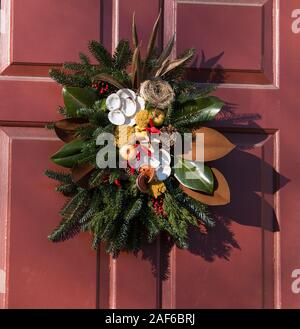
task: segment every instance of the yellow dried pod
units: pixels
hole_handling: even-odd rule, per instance
[[[115,143],[118,148],[122,148],[121,147],[129,142],[130,142],[131,137],[134,133],[134,127],[133,127],[126,125],[120,125],[122,126],[117,126],[114,132],[115,139]]]
[[[148,125],[150,117],[149,115],[149,111],[147,110],[140,110],[135,116],[135,121],[137,126],[141,128],[146,128]]]
[[[150,194],[154,196],[154,198],[158,198],[161,195],[166,191],[166,187],[164,183],[162,182],[154,181],[156,182],[151,183],[149,187]]]

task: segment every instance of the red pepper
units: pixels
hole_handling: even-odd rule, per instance
[[[145,128],[145,130],[150,132],[152,134],[159,134],[160,132],[160,130],[155,127],[151,127],[149,128]]]

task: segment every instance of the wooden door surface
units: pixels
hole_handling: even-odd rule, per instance
[[[300,224],[299,219],[300,154],[298,144],[298,123],[300,119],[298,96],[300,37],[300,5],[299,0],[73,0],[1,0],[0,85],[0,308],[224,308],[300,308],[300,296],[292,289],[293,273],[300,265],[298,253]],[[102,250],[97,254],[90,249],[90,234],[83,234],[63,244],[53,244],[47,241],[47,235],[59,220],[58,211],[65,200],[53,191],[54,184],[43,175],[45,168],[53,168],[48,159],[60,143],[52,133],[43,128],[45,123],[60,118],[56,110],[61,103],[60,88],[47,77],[48,69],[65,61],[77,60],[77,52],[87,50],[87,41],[93,39],[100,40],[112,51],[120,38],[131,38],[131,19],[134,11],[144,47],[160,7],[163,15],[157,47],[161,49],[175,31],[177,36],[174,56],[186,48],[196,47],[197,57],[186,73],[189,78],[202,83],[219,83],[219,90],[215,93],[227,102],[224,110],[214,125],[228,136],[238,147],[228,156],[215,162],[214,166],[222,171],[230,184],[232,204],[214,209],[218,224],[213,232],[206,234],[192,230],[189,250],[180,250],[170,244],[163,235],[154,245],[146,246],[137,256],[122,254],[115,261]]]

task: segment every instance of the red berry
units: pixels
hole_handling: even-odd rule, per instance
[[[114,182],[115,185],[119,187],[121,187],[121,183],[120,183],[119,179],[115,179]]]

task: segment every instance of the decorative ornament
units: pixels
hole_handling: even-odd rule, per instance
[[[145,107],[145,102],[142,97],[137,96],[135,92],[130,89],[121,89],[116,93],[114,93],[108,96],[106,100],[106,106],[109,111],[108,116],[109,121],[113,124],[118,126],[126,124],[127,125],[132,126],[136,123],[134,118],[136,113]]]
[[[211,167],[207,162],[219,159],[229,153],[235,147],[220,132],[205,126],[206,122],[214,120],[224,104],[219,98],[209,95],[213,87],[200,88],[196,83],[183,80],[184,69],[195,54],[194,49],[190,49],[176,59],[170,59],[175,40],[174,35],[160,54],[156,56],[155,49],[160,15],[153,26],[145,57],[141,58],[140,45],[136,25],[133,19],[133,52],[127,40],[121,40],[112,56],[100,43],[93,41],[89,42],[89,51],[99,63],[94,66],[87,55],[80,54],[81,63],[65,63],[62,69],[51,69],[50,76],[63,86],[62,91],[64,107],[59,110],[65,118],[50,125],[65,144],[51,157],[52,162],[66,169],[62,171],[47,170],[46,175],[60,183],[56,190],[69,199],[60,213],[62,221],[48,238],[54,242],[64,241],[83,231],[91,232],[93,237],[92,245],[96,250],[103,241],[107,251],[115,257],[122,251],[137,252],[145,239],[151,242],[163,231],[167,232],[179,248],[186,248],[188,244],[188,226],[193,225],[199,227],[200,222],[207,228],[213,228],[215,223],[207,209],[207,205],[223,205],[230,202],[230,190],[225,178],[219,170]],[[185,132],[193,135],[194,139],[188,150],[175,153]],[[203,135],[204,159],[197,159],[197,134]]]

